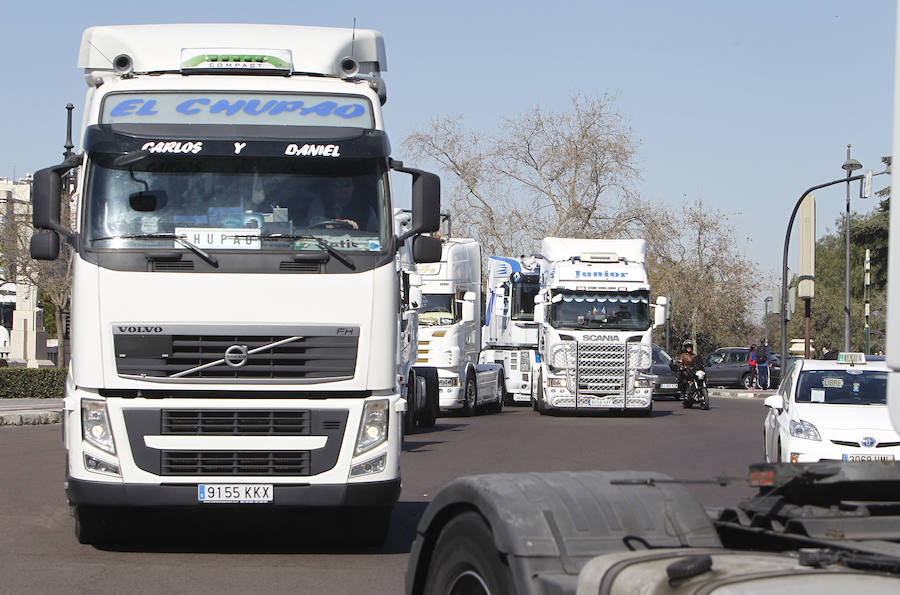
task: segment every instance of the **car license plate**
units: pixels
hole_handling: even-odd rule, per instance
[[[273,484],[199,484],[198,489],[198,502],[226,503],[265,503],[273,501]]]
[[[845,453],[842,457],[843,461],[854,462],[869,462],[890,461],[894,461],[894,456],[887,454],[883,455],[867,454],[849,455]]]
[[[662,389],[677,389],[679,385],[670,383],[665,383],[667,384],[661,384],[660,387]]]

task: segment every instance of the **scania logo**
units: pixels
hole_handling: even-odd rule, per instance
[[[120,333],[148,334],[157,333],[163,333],[163,327],[159,326],[118,326],[117,328]]]
[[[870,448],[875,446],[877,442],[875,438],[873,437],[865,437],[861,439],[860,444],[864,447]]]
[[[599,341],[616,342],[618,341],[618,337],[614,335],[592,334],[586,334],[588,335],[583,335],[583,339],[587,341]]]
[[[247,347],[243,345],[233,345],[225,350],[224,360],[227,365],[233,368],[239,368],[243,366],[247,363],[249,356]]]

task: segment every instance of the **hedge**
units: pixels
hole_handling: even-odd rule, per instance
[[[63,399],[63,392],[67,369],[51,367],[45,368],[16,368],[0,368],[0,398],[9,399],[13,398],[50,399]]]

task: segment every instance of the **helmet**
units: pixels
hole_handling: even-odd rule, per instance
[[[689,339],[686,340],[682,342],[684,343],[682,344],[684,348],[691,347],[693,347],[693,341]]]

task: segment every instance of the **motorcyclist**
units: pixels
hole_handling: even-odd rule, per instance
[[[689,339],[683,342],[683,352],[678,355],[673,361],[675,367],[678,375],[678,389],[682,399],[684,399],[688,383],[689,383],[693,376],[694,370],[698,369],[702,369],[702,359],[693,350],[693,342]]]

